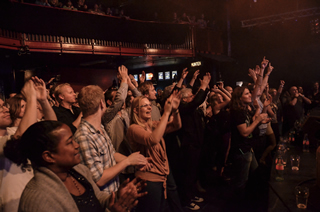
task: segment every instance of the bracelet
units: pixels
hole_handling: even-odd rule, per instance
[[[285,86],[283,85],[279,85],[283,88]]]
[[[269,104],[265,106],[265,108],[271,105]]]
[[[262,75],[260,74],[255,74],[258,76],[262,77]]]

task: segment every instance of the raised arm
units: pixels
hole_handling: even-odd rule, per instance
[[[34,83],[32,80],[28,80],[25,84],[21,91],[25,98],[27,103],[25,113],[22,119],[14,136],[16,138],[20,137],[25,132],[28,127],[35,123],[36,123],[37,119],[37,97],[35,88]]]
[[[273,65],[272,67],[270,62],[268,68],[268,69],[266,74],[262,82],[261,89],[260,89],[262,94],[262,92],[263,92],[266,87],[268,83],[269,77],[274,68]]]
[[[214,89],[214,92],[218,93],[223,97],[224,101],[221,103],[216,104],[214,107],[215,110],[220,110],[227,106],[231,100],[225,93],[218,89]]]
[[[277,93],[275,97],[273,98],[273,102],[277,102],[279,99],[284,87],[285,83],[285,81],[281,80],[280,81],[280,85],[277,91]]]
[[[194,74],[189,84],[192,88],[194,84],[196,79],[197,79],[198,76],[200,71],[198,70],[197,69],[194,73]]]
[[[265,57],[264,57],[261,63],[261,69],[257,64],[256,69],[256,73],[257,79],[255,85],[255,87],[252,93],[252,100],[254,100],[258,97],[260,97],[263,91],[262,88],[262,80],[264,73],[264,71],[267,66],[269,62]]]
[[[145,72],[143,70],[141,76],[139,74],[139,78],[140,84],[144,82],[145,82],[146,76]]]
[[[43,80],[38,78],[39,77],[32,77],[32,81],[34,82],[36,93],[37,99],[40,104],[42,108],[42,111],[44,115],[44,119],[47,120],[57,120],[57,119],[56,115],[51,106],[48,100],[47,95],[45,84]]]
[[[224,95],[225,93],[231,100],[231,96],[232,96],[229,91],[228,91],[224,88],[224,84],[225,83],[221,82],[218,84],[218,88],[222,91],[223,91]]]
[[[180,118],[179,108],[178,110],[180,103],[180,98],[181,100],[180,92],[174,91],[168,99],[171,101],[172,107],[172,114],[166,128],[165,133],[170,133],[180,129],[182,127],[181,116]]]
[[[115,116],[121,108],[125,101],[126,95],[127,97],[128,83],[128,71],[126,67],[122,65],[118,67],[118,73],[120,74],[121,80],[120,88],[118,90],[116,94],[115,99],[111,106],[108,107],[104,114],[102,119],[103,119],[104,124],[106,124],[110,122]]]
[[[187,68],[183,69],[180,79],[177,84],[176,87],[181,88],[184,80],[186,77],[188,73]]]
[[[140,91],[137,89],[138,85],[137,81],[136,81],[132,75],[129,75],[128,78],[128,86],[131,91],[132,91],[133,97],[137,97],[142,95]]]
[[[137,82],[132,74],[130,74],[129,76],[128,74],[131,83],[133,86],[137,88],[138,86],[138,82]],[[135,88],[132,87],[131,89],[130,85],[129,87],[131,90]],[[129,80],[128,83],[129,84]]]

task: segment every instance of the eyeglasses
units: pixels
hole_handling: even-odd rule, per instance
[[[10,105],[7,103],[2,104],[4,105],[0,105],[0,113],[4,111],[4,107],[7,107],[5,108],[10,109]]]
[[[141,105],[140,108],[145,107],[149,107],[147,106],[151,107],[153,105],[149,104],[144,104],[146,105]]]

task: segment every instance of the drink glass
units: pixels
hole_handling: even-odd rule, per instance
[[[291,163],[291,167],[293,171],[297,171],[299,170],[300,162],[300,156],[298,155],[291,155],[290,157]]]
[[[304,186],[297,186],[295,187],[296,203],[298,208],[301,209],[306,209],[307,207],[308,200],[309,194],[309,188]]]

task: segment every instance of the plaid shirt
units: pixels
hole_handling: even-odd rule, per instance
[[[89,123],[83,118],[74,136],[74,140],[79,143],[80,147],[79,147],[81,159],[81,162],[90,169],[94,181],[97,182],[102,176],[104,170],[113,166],[116,165],[116,161],[114,157],[115,150],[108,135],[107,134],[102,125],[101,126],[102,132],[97,130]],[[119,180],[118,176],[116,176],[100,189],[110,194],[114,191],[117,191],[119,187]]]

